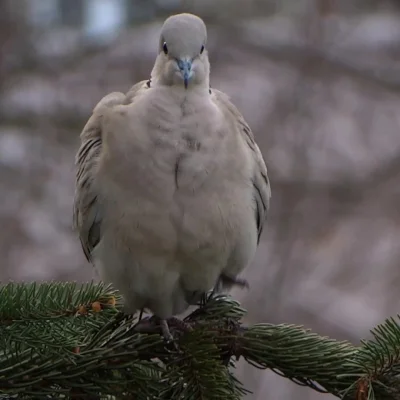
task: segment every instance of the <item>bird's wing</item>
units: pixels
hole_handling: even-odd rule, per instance
[[[140,89],[150,87],[147,81],[142,81],[133,86],[126,95],[119,92],[110,93],[101,100],[94,109],[92,115],[86,124],[80,136],[81,140],[81,144],[75,159],[76,170],[75,193],[73,211],[73,227],[78,232],[84,253],[88,261],[92,261],[91,256],[93,250],[100,241],[102,216],[98,200],[98,194],[96,188],[96,180],[98,161],[102,151],[102,121],[104,113],[108,110],[116,106],[123,104],[128,104],[132,102],[136,94]]]
[[[212,94],[218,107],[223,110],[230,120],[231,124],[235,126],[243,139],[249,150],[253,161],[253,174],[252,178],[253,194],[255,205],[255,216],[258,233],[258,242],[259,242],[269,207],[271,195],[271,191],[269,179],[267,173],[267,168],[260,150],[256,142],[253,134],[249,126],[242,115],[234,105],[230,101],[227,95],[220,91],[214,89],[210,89]]]

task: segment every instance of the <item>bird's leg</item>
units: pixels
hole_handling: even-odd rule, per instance
[[[160,327],[162,335],[167,342],[169,342],[173,341],[173,337],[171,333],[168,325],[168,321],[165,319],[160,319],[159,322]]]
[[[170,317],[166,319],[163,319],[159,318],[158,320],[162,335],[167,342],[173,341],[173,335],[171,334],[170,327],[185,333],[193,331],[193,330],[192,326],[188,323],[176,317]]]

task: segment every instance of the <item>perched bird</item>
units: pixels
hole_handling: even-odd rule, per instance
[[[126,93],[110,93],[99,102],[81,134],[81,145],[76,157],[77,172],[74,205],[74,225],[79,234],[83,250],[88,260],[93,262],[102,280],[111,283],[124,296],[125,312],[134,314],[138,309],[149,308],[159,319],[164,337],[170,337],[168,320],[197,302],[200,295],[215,287],[246,283],[236,277],[253,259],[265,221],[271,194],[265,163],[251,131],[243,117],[224,93],[209,87],[210,66],[206,49],[207,35],[205,23],[193,14],[180,14],[169,17],[162,27],[157,58],[149,80],[137,83]]]

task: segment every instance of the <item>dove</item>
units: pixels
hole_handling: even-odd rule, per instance
[[[149,309],[157,319],[165,339],[171,339],[170,325],[179,314],[198,301],[199,296],[218,286],[219,291],[237,284],[243,286],[247,282],[237,277],[252,261],[259,243],[269,208],[271,191],[265,163],[250,127],[226,94],[210,87],[210,66],[207,49],[207,30],[204,21],[195,15],[185,13],[168,17],[162,26],[155,63],[149,79],[138,83],[125,93],[115,92],[106,95],[94,109],[80,136],[81,144],[76,156],[76,181],[73,222],[86,257],[94,266],[102,280],[112,284],[123,296],[125,313],[133,314],[139,310]]]

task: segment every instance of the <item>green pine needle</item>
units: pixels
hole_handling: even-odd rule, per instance
[[[133,398],[141,400],[157,399],[208,400],[238,400],[249,391],[235,378],[233,358],[243,357],[248,363],[258,368],[268,368],[300,385],[307,386],[323,393],[331,393],[342,399],[400,399],[400,317],[389,319],[372,330],[373,340],[361,341],[361,346],[356,347],[349,343],[319,336],[299,326],[287,325],[258,324],[248,327],[242,326],[240,322],[246,312],[238,303],[226,295],[205,296],[202,305],[184,320],[194,329],[190,332],[176,332],[175,344],[166,344],[157,331],[139,332],[134,318],[121,318],[121,296],[108,285],[88,283],[84,285],[51,282],[38,284],[8,284],[0,287],[0,399],[68,399],[75,399],[90,396],[113,399]]]

